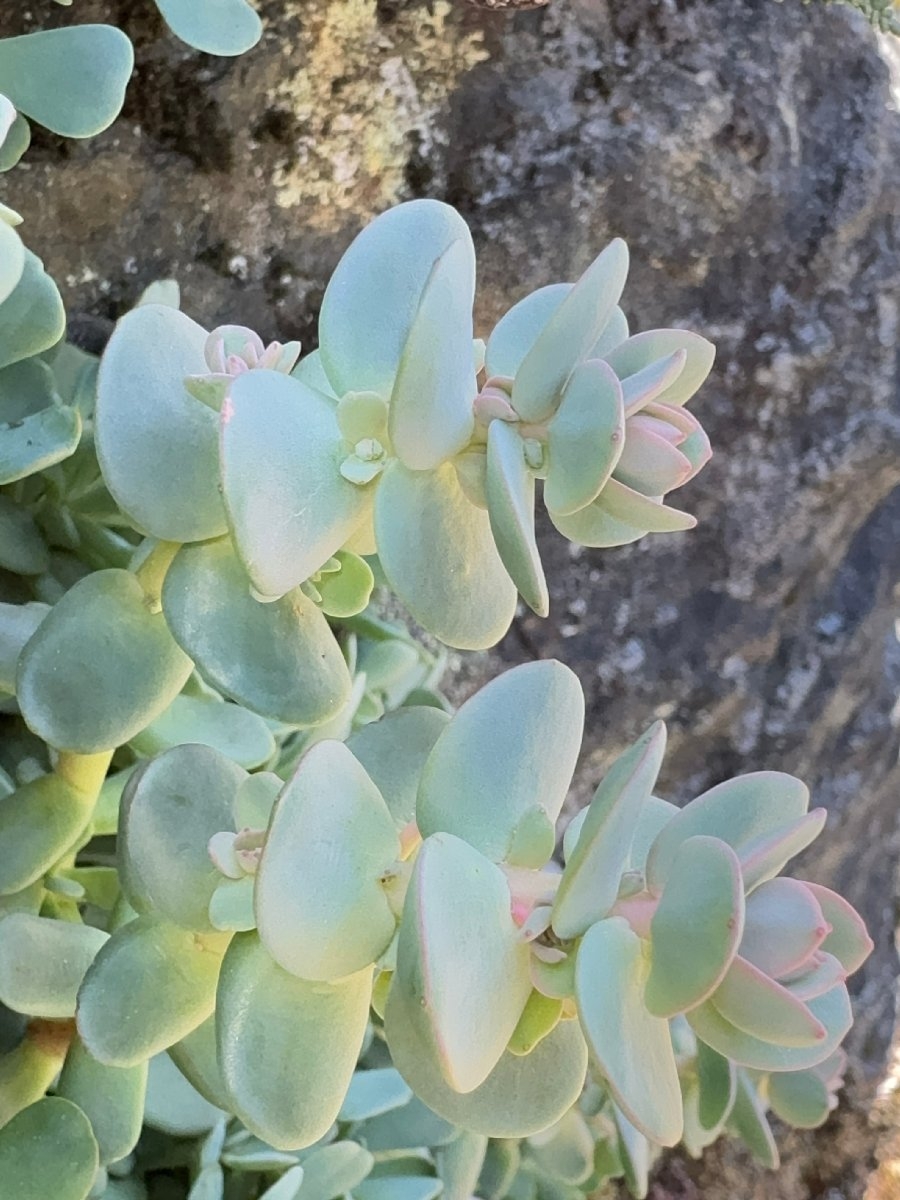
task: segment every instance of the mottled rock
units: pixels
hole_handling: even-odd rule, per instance
[[[575,277],[609,236],[625,236],[635,262],[625,304],[636,328],[671,322],[704,331],[720,346],[716,372],[695,402],[717,448],[715,458],[682,499],[701,518],[699,530],[611,552],[573,552],[547,525],[542,539],[553,599],[548,621],[524,615],[496,654],[461,664],[456,689],[463,693],[504,662],[557,654],[578,671],[588,692],[590,736],[577,787],[583,801],[613,753],[655,716],[666,716],[673,739],[664,781],[681,801],[727,775],[765,766],[802,774],[830,812],[828,828],[801,867],[811,878],[838,885],[865,913],[878,947],[856,984],[857,1019],[849,1097],[823,1131],[782,1137],[785,1165],[777,1177],[755,1169],[739,1149],[717,1146],[698,1164],[668,1158],[654,1184],[656,1197],[860,1198],[875,1160],[878,1130],[870,1115],[876,1085],[885,1073],[894,1011],[896,874],[900,848],[895,700],[900,684],[900,655],[893,629],[900,550],[900,435],[898,337],[900,318],[900,124],[874,34],[849,11],[761,0],[557,0],[544,10],[511,17],[441,0],[264,0],[267,34],[256,52],[233,62],[196,55],[168,37],[149,0],[83,0],[52,15],[60,22],[117,16],[136,41],[139,66],[123,120],[91,144],[73,145],[39,133],[26,167],[11,175],[5,200],[27,213],[26,235],[62,283],[71,310],[112,318],[154,277],[178,276],[188,312],[211,325],[226,318],[255,326],[266,336],[311,337],[325,281],[343,247],[371,214],[400,199],[429,194],[455,203],[471,223],[480,250],[482,332],[518,297],[543,282]],[[31,12],[0,15],[0,33],[18,32],[48,15],[43,0]],[[887,1166],[871,1196],[890,1197]]]

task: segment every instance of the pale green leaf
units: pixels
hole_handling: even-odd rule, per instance
[[[20,238],[11,225],[0,219],[0,305],[10,296],[20,279],[25,267],[25,248]],[[4,134],[0,142],[6,140]],[[0,97],[0,102],[5,98]],[[13,120],[15,115],[13,109]]]
[[[390,399],[389,432],[395,454],[411,470],[433,469],[467,446],[474,427],[472,402],[477,391],[474,368],[471,356],[472,320],[475,280],[475,254],[468,231],[450,244],[435,261],[425,285],[403,349]]]
[[[799,1072],[772,1073],[768,1078],[765,1087],[767,1099],[776,1116],[795,1128],[814,1129],[824,1124],[831,1112],[832,1106],[827,1086],[814,1070]]]
[[[396,923],[382,879],[399,857],[400,845],[391,815],[379,791],[347,747],[336,741],[320,741],[307,752],[276,802],[256,880],[256,917],[261,940],[278,965],[306,980],[336,980],[360,971],[376,961],[393,937]]]
[[[523,420],[544,421],[553,411],[572,371],[588,354],[602,333],[621,297],[628,269],[628,250],[622,239],[614,239],[588,268],[551,316],[524,359],[516,375],[513,391],[513,405]]]
[[[0,841],[8,849],[0,857],[0,896],[18,892],[41,877],[77,840],[89,823],[94,807],[94,795],[76,789],[55,775],[46,775],[23,785],[0,801]]]
[[[494,420],[488,430],[485,490],[491,529],[502,562],[526,602],[540,616],[547,616],[549,609],[549,596],[535,536],[534,519],[535,475],[526,463],[524,443],[515,426],[501,420]]]
[[[444,1190],[431,1193],[443,1195],[444,1200],[470,1200],[477,1185],[488,1142],[487,1136],[464,1131],[457,1138],[446,1146],[438,1149],[435,1155],[435,1166]]]
[[[217,1004],[217,1032],[220,1068],[234,1110],[247,1127],[280,1150],[311,1145],[327,1132],[340,1110],[354,1071],[367,1023],[372,977],[371,968],[335,983],[310,983],[287,973],[273,961],[254,933],[236,934],[224,960]]]
[[[101,1165],[123,1159],[133,1150],[140,1135],[144,1112],[144,1102],[147,1083],[147,1063],[124,1068],[105,1065],[94,1059],[76,1036],[71,1045],[56,1088],[56,1094],[75,1103],[88,1117],[98,1146]]]
[[[821,907],[811,887],[793,879],[777,878],[761,884],[747,899],[745,927],[740,947],[740,955],[775,979],[803,966],[825,938],[827,927]]]
[[[587,1069],[587,1047],[576,1021],[564,1021],[527,1056],[521,1057],[505,1053],[487,1079],[473,1091],[461,1095],[447,1084],[401,988],[391,987],[386,1014],[386,1035],[396,1066],[420,1099],[439,1115],[464,1129],[491,1137],[516,1138],[528,1136],[554,1123],[575,1103],[583,1087]],[[403,1110],[387,1117],[402,1116]]]
[[[102,931],[80,923],[46,918],[18,911],[0,919],[0,1001],[14,1011],[41,1018],[59,1019],[72,1017],[75,1012],[77,993],[86,972],[109,935]]]
[[[17,503],[10,496],[0,495],[0,567],[19,575],[37,575],[49,570],[49,553],[35,521],[28,509]],[[2,455],[2,434],[0,434],[0,455]]]
[[[744,849],[759,839],[779,830],[787,823],[806,814],[809,798],[808,789],[800,780],[779,772],[759,772],[744,775],[717,785],[691,802],[666,824],[652,846],[647,862],[648,885],[654,890],[662,890],[679,845],[689,837],[701,834],[719,838],[728,843],[742,859]]]
[[[398,830],[402,829],[415,819],[417,791],[424,766],[438,738],[450,720],[448,714],[434,707],[414,706],[386,713],[380,720],[367,724],[350,736],[346,744],[381,792]]]
[[[736,1096],[728,1121],[728,1130],[743,1140],[756,1160],[771,1171],[779,1167],[779,1156],[777,1146],[766,1117],[765,1108],[760,1099],[755,1086],[744,1071],[738,1070],[737,1075]]]
[[[223,878],[209,857],[208,844],[215,833],[235,829],[234,804],[238,786],[246,773],[224,755],[205,746],[188,744],[174,747],[141,767],[129,780],[122,797],[119,828],[120,868],[123,888],[135,911],[156,914],[187,930],[210,931],[208,908],[214,890]]]
[[[26,249],[23,270],[16,285],[0,306],[0,368],[25,360],[50,348],[62,337],[65,327],[65,313],[60,295],[55,283],[44,270],[41,259]],[[0,57],[3,51],[14,39],[0,40]]]
[[[214,1013],[179,1041],[170,1046],[167,1054],[183,1076],[209,1105],[219,1110],[227,1108],[228,1102],[217,1058],[215,1017]]]
[[[826,1027],[814,1015],[809,1006],[782,985],[742,958],[736,957],[722,982],[710,998],[710,1004],[727,1021],[741,1032],[761,1040],[781,1046],[804,1048],[819,1046],[827,1037]]]
[[[367,1177],[372,1167],[374,1160],[370,1152],[362,1146],[352,1141],[342,1141],[313,1149],[303,1160],[303,1178],[296,1200],[337,1200],[353,1189]]]
[[[342,653],[322,613],[298,588],[273,603],[263,604],[251,596],[249,580],[226,539],[180,549],[167,573],[162,598],[166,618],[177,641],[194,659],[209,682],[257,714],[290,724],[317,725],[337,715],[350,694],[351,681]]]
[[[516,590],[503,566],[495,546],[487,513],[471,504],[462,491],[453,466],[446,464],[432,472],[411,472],[396,460],[387,468],[378,487],[375,508],[375,525],[379,559],[390,585],[421,625],[445,643],[460,649],[484,649],[496,643],[507,630],[515,612]]]
[[[58,601],[20,654],[15,692],[28,727],[53,746],[85,755],[116,747],[126,742],[162,712],[183,687],[193,665],[171,637],[162,614],[149,611],[140,581],[127,570],[111,569],[85,576]]]
[[[13,425],[0,426],[0,484],[10,483],[37,473],[71,456],[78,446],[82,430],[81,417],[76,409],[53,404]]]
[[[365,227],[342,257],[326,289],[319,320],[320,356],[329,380],[337,396],[350,391],[375,391],[386,399],[391,395],[405,346],[435,263],[457,241],[472,245],[467,225],[451,206],[432,200],[415,200],[390,209]]]
[[[221,465],[225,504],[237,551],[257,591],[265,597],[280,597],[314,574],[343,545],[363,521],[370,503],[370,490],[348,482],[340,473],[341,463],[350,451],[342,439],[333,404],[300,381],[273,370],[252,370],[238,377],[233,383],[221,415]]]
[[[623,381],[657,361],[683,349],[688,357],[684,366],[673,382],[655,397],[660,403],[683,405],[693,396],[708,376],[715,357],[715,347],[697,334],[677,329],[661,329],[648,331],[635,335],[608,352],[605,359]]]
[[[544,501],[549,511],[563,515],[575,513],[595,500],[615,468],[625,444],[625,420],[621,385],[609,366],[600,360],[588,360],[575,368],[565,388],[559,408],[548,424],[547,475],[544,487]]]
[[[651,795],[664,755],[666,740],[665,726],[656,721],[638,740],[613,763],[593,797],[576,844],[566,864],[553,908],[553,928],[561,938],[570,938],[583,934],[595,922],[606,916],[616,899],[622,874],[629,857],[641,810]]]
[[[206,1019],[214,1008],[216,987],[225,939],[224,934],[208,935],[204,938],[150,916],[137,918],[116,931],[98,954],[84,980],[78,996],[77,1027],[88,1050],[99,1061],[116,1066],[133,1066],[175,1043]]]
[[[438,739],[426,763],[419,788],[417,821],[424,836],[441,831],[457,835],[492,860],[534,867],[542,867],[552,853],[555,825],[571,780],[580,747],[584,718],[584,698],[578,679],[568,668],[553,659],[519,666],[492,681],[462,706]],[[536,813],[546,835],[524,839],[522,834],[532,830]]]
[[[346,1122],[365,1121],[377,1115],[403,1107],[412,1099],[411,1089],[393,1067],[356,1071],[341,1107],[338,1120]]]
[[[132,749],[143,756],[152,757],[182,743],[205,745],[222,753],[241,766],[250,769],[256,768],[271,760],[276,748],[274,736],[263,718],[245,708],[212,698],[179,694],[168,707],[130,742]]]
[[[675,857],[663,892],[650,924],[651,967],[645,994],[646,1007],[656,1016],[670,1018],[700,1003],[712,994],[724,978],[737,952],[744,925],[744,898],[739,859],[730,846],[714,837],[697,836],[682,842]]]
[[[643,999],[649,967],[639,938],[622,918],[613,918],[593,924],[580,944],[576,966],[576,997],[581,1024],[589,1044],[591,1053],[616,1101],[631,1122],[648,1138],[663,1146],[675,1146],[682,1134],[682,1105],[679,1081],[668,1022],[647,1012]]]
[[[119,113],[134,60],[131,43],[122,31],[110,25],[85,24],[33,33],[0,41],[0,89],[24,115],[60,135],[79,138],[92,136],[107,127]]]
[[[832,928],[820,947],[826,953],[834,955],[842,964],[848,974],[854,973],[865,961],[874,948],[874,944],[866,929],[861,917],[845,899],[829,889],[818,884],[806,883],[805,887],[809,889],[819,904],[823,915]]]
[[[227,1114],[203,1097],[182,1074],[168,1053],[161,1053],[150,1059],[146,1096],[146,1122],[153,1128],[177,1137],[198,1137],[213,1129]]]
[[[262,32],[262,24],[258,15],[246,0],[205,0],[199,4],[194,0],[155,0],[160,11],[174,34],[193,47],[206,53],[221,56],[234,56],[242,54],[257,44]]]
[[[11,1200],[87,1200],[98,1166],[98,1148],[87,1117],[74,1103],[59,1097],[43,1098],[24,1109],[0,1130],[0,1176],[4,1190]]]
[[[465,842],[441,832],[426,839],[419,853],[407,896],[399,936],[397,967],[390,993],[402,992],[410,1018],[450,1087],[463,1094],[479,1088],[496,1067],[516,1027],[530,993],[529,950],[511,916],[509,886],[503,872]]]
[[[543,329],[574,286],[565,282],[542,287],[524,297],[505,314],[494,328],[488,340],[486,350],[485,371],[488,378],[495,376],[513,378]]]
[[[207,370],[204,355],[207,332],[179,311],[164,305],[153,304],[137,307],[119,321],[101,360],[96,405],[96,447],[105,482],[116,502],[140,530],[165,541],[190,542],[224,534],[227,524],[218,485],[217,414],[185,391],[184,378]]]

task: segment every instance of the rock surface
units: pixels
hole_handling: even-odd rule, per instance
[[[682,801],[725,776],[764,766],[802,774],[830,814],[826,832],[801,866],[809,877],[837,885],[864,911],[878,948],[856,983],[857,1021],[849,1096],[823,1131],[782,1137],[784,1165],[777,1177],[759,1171],[740,1150],[720,1144],[698,1164],[668,1159],[653,1184],[655,1198],[857,1199],[865,1195],[879,1136],[874,1090],[887,1071],[897,973],[893,940],[900,836],[895,702],[900,685],[900,656],[894,632],[900,547],[900,219],[900,125],[874,35],[849,11],[761,0],[554,0],[547,9],[512,17],[442,0],[264,0],[267,33],[259,49],[236,62],[197,56],[168,36],[149,0],[81,0],[70,10],[39,1],[0,15],[0,36],[39,23],[115,18],[135,40],[139,64],[123,119],[108,134],[80,146],[39,134],[27,162],[9,178],[4,200],[26,213],[28,239],[60,281],[71,311],[112,318],[152,279],[173,274],[182,284],[185,310],[210,325],[227,318],[254,326],[264,335],[311,338],[323,287],[342,249],[369,216],[397,200],[428,194],[454,202],[471,224],[480,250],[480,332],[528,289],[577,274],[611,235],[629,240],[634,264],[625,304],[635,328],[678,323],[704,332],[719,344],[718,368],[694,404],[713,438],[717,456],[681,499],[700,519],[699,530],[616,551],[574,553],[546,526],[542,542],[554,601],[548,621],[523,615],[495,655],[460,666],[461,691],[506,662],[556,654],[578,670],[589,697],[589,741],[577,789],[584,800],[611,755],[656,715],[669,720],[672,745],[665,773],[672,797]],[[868,1185],[873,1200],[900,1195],[887,1161]]]

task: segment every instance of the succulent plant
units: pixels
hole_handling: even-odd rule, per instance
[[[237,56],[252,48],[259,41],[262,31],[262,24],[255,10],[247,0],[203,0],[202,4],[194,0],[155,0],[156,5],[167,24],[174,34],[191,46],[207,53],[222,56]]]

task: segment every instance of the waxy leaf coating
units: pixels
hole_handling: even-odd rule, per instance
[[[73,1017],[75,1013],[77,993],[86,972],[109,936],[102,931],[79,923],[50,919],[19,912],[4,917],[0,922],[0,1001],[14,1011],[37,1017],[56,1019]]]
[[[496,419],[488,429],[485,490],[492,533],[503,564],[525,601],[540,616],[547,616],[549,609],[549,596],[535,536],[534,523],[535,476],[526,463],[524,444],[515,426]]]
[[[104,1164],[122,1159],[134,1149],[140,1135],[143,1119],[148,1067],[146,1062],[130,1067],[114,1067],[100,1063],[92,1057],[77,1036],[71,1044],[56,1089],[56,1094],[75,1103],[88,1117],[98,1146],[100,1162]]]
[[[192,0],[156,0],[157,6],[173,33],[191,46],[206,53],[221,56],[234,56],[242,54],[257,44],[262,32],[262,24],[258,15],[246,0],[205,0],[201,5]]]
[[[85,1200],[92,1186],[99,1162],[97,1145],[88,1117],[73,1103],[61,1097],[50,1097],[39,1100],[16,1115],[0,1131],[0,1178],[7,1194],[17,1200],[45,1200],[52,1196],[56,1200]]]
[[[260,938],[275,961],[288,972],[308,980],[337,980],[368,967],[385,951],[397,924],[381,880],[400,856],[400,843],[391,815],[380,792],[346,746],[331,740],[319,742],[308,751],[276,802],[256,880],[256,915]]]

